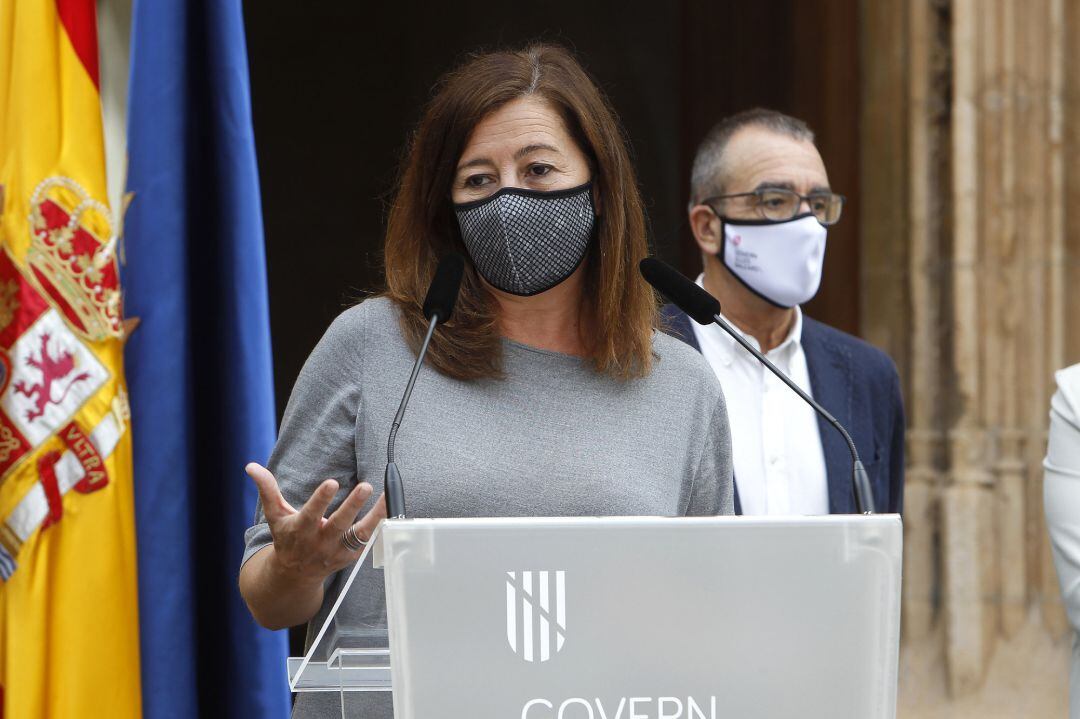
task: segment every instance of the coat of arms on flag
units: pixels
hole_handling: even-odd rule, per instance
[[[7,250],[0,251],[0,362],[4,368],[0,388],[0,482],[23,461],[30,462],[40,481],[30,488],[0,524],[0,578],[7,580],[18,565],[14,556],[35,530],[56,524],[63,516],[62,497],[70,490],[88,494],[109,483],[105,460],[112,452],[125,426],[126,405],[120,388],[105,414],[92,426],[76,415],[113,376],[85,340],[96,341],[121,337],[118,279],[107,209],[87,196],[78,183],[66,178],[50,178],[40,183],[30,199],[28,271],[20,268]],[[37,454],[37,450],[55,436],[62,446]]]

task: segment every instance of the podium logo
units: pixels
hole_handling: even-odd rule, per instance
[[[528,662],[545,662],[562,649],[565,641],[566,622],[565,617],[565,571],[508,571],[506,581],[506,616],[507,638],[511,650]]]

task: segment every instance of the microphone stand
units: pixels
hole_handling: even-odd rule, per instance
[[[394,447],[397,433],[419,372],[439,320],[438,314],[432,314],[426,334],[414,363],[406,389],[391,427],[388,440],[387,455],[388,460],[384,477],[384,491],[387,509],[387,518],[406,518],[406,506],[403,485],[399,471],[394,461]]]

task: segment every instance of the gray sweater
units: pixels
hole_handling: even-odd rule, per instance
[[[587,360],[504,341],[504,380],[455,381],[429,368],[422,369],[395,445],[395,456],[404,484],[410,517],[522,516],[707,515],[733,513],[732,466],[728,420],[723,395],[714,374],[699,353],[675,339],[656,332],[652,345],[658,361],[647,378],[621,382],[594,372]],[[381,494],[388,432],[415,357],[400,333],[399,312],[390,300],[374,297],[344,312],[335,320],[308,359],[293,389],[269,464],[287,501],[299,508],[324,479],[336,478],[343,485],[333,509],[358,481],[368,481]],[[360,627],[385,628],[382,575],[364,566],[338,615]],[[329,716],[341,711],[337,694],[300,694],[294,710],[296,717]],[[392,717],[388,695],[349,695],[349,712],[366,717]],[[322,625],[349,572],[343,571],[329,578],[323,606],[308,625],[308,644]],[[261,506],[245,536],[244,561],[272,541]]]

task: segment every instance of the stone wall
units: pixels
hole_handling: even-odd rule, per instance
[[[1080,49],[1080,0],[861,0],[862,332],[896,359],[904,382],[909,431],[905,502],[905,567],[900,717],[1064,717],[1069,631],[1061,605],[1042,517],[1042,462],[1054,369],[1080,361]]]

